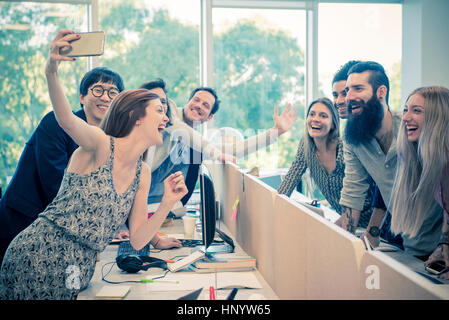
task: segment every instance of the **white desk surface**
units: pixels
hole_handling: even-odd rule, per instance
[[[137,283],[109,284],[101,279],[102,266],[109,262],[115,261],[118,245],[109,245],[100,255],[100,260],[96,266],[95,272],[89,286],[78,295],[78,300],[93,300],[98,292],[105,286],[115,286],[122,285],[131,287],[130,292],[123,298],[126,300],[175,300],[193,291],[191,290],[159,292],[152,292],[148,291],[146,283]],[[110,273],[106,276],[107,280],[116,282],[130,280],[138,281],[148,276],[152,277],[162,275],[165,271],[159,268],[151,268],[146,271],[140,271],[134,274],[129,274],[122,271],[115,264],[109,264],[104,267],[104,274],[108,273],[112,266]],[[279,298],[257,270],[253,272],[263,289],[239,289],[235,299],[238,300],[264,300],[278,300]],[[179,248],[159,251],[151,247],[150,252],[150,256],[165,259],[170,259],[179,256],[187,255],[191,252],[193,248]],[[168,235],[173,234],[183,234],[182,220],[175,218],[173,226],[161,228],[160,232]],[[215,290],[216,300],[224,300],[232,289]],[[209,288],[204,288],[197,300],[209,300]],[[223,223],[219,228],[230,236]],[[243,252],[236,242],[235,252]],[[194,278],[197,274],[189,271]],[[195,239],[199,235],[195,233]]]

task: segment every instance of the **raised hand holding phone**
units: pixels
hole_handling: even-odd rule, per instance
[[[104,51],[105,33],[102,31],[94,31],[92,32],[83,32],[77,33],[77,37],[70,42],[70,46],[62,49],[60,53],[69,57],[78,57],[97,56],[102,55]]]
[[[76,39],[80,39],[80,36],[74,33],[74,31],[67,29],[61,29],[53,41],[51,42],[50,47],[49,57],[47,61],[46,68],[46,73],[53,73],[57,72],[58,66],[61,61],[74,61],[75,58],[62,55],[61,52],[64,48],[71,47],[70,42]]]
[[[45,72],[50,99],[53,107],[56,119],[60,127],[81,147],[83,147],[87,150],[95,150],[99,145],[103,145],[104,140],[108,141],[106,136],[100,128],[91,126],[85,121],[74,115],[69,102],[60,83],[58,76],[58,69],[60,61],[73,61],[75,58],[65,56],[61,54],[61,49],[71,46],[70,42],[81,37],[68,29],[61,29],[50,45],[49,55],[46,66]]]

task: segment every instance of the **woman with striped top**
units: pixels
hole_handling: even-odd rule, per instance
[[[298,150],[293,163],[278,190],[279,194],[285,194],[290,196],[294,189],[298,184],[307,168],[309,168],[311,176],[317,185],[323,195],[335,211],[340,214],[344,211],[342,207],[339,203],[341,190],[343,186],[344,170],[343,144],[339,134],[339,116],[331,101],[327,98],[321,98],[312,102],[309,107],[307,113],[304,138],[299,143]],[[364,210],[361,215],[359,225],[363,227],[367,227],[371,213],[371,196],[365,200]]]

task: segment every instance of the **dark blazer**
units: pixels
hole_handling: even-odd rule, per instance
[[[51,112],[45,115],[26,144],[21,156],[15,172],[0,202],[0,239],[7,239],[11,240],[22,230],[32,223],[54,198],[58,191],[63,177],[64,171],[72,154],[78,147],[69,135],[65,133],[56,121],[54,113]],[[83,108],[74,114],[86,121],[86,117]]]

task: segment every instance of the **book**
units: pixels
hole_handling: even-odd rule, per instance
[[[191,264],[200,259],[204,258],[205,256],[204,252],[200,251],[195,251],[188,256],[180,260],[173,263],[169,263],[168,262],[167,267],[171,272],[175,272],[179,270],[187,267]]]
[[[130,290],[130,286],[105,286],[101,288],[101,289],[96,295],[97,300],[98,299],[123,299],[127,294]]]
[[[217,255],[209,257],[205,257],[194,262],[194,267],[198,269],[225,269],[234,268],[232,269],[239,268],[256,268],[256,259],[246,255],[232,254],[223,254],[221,255]]]

